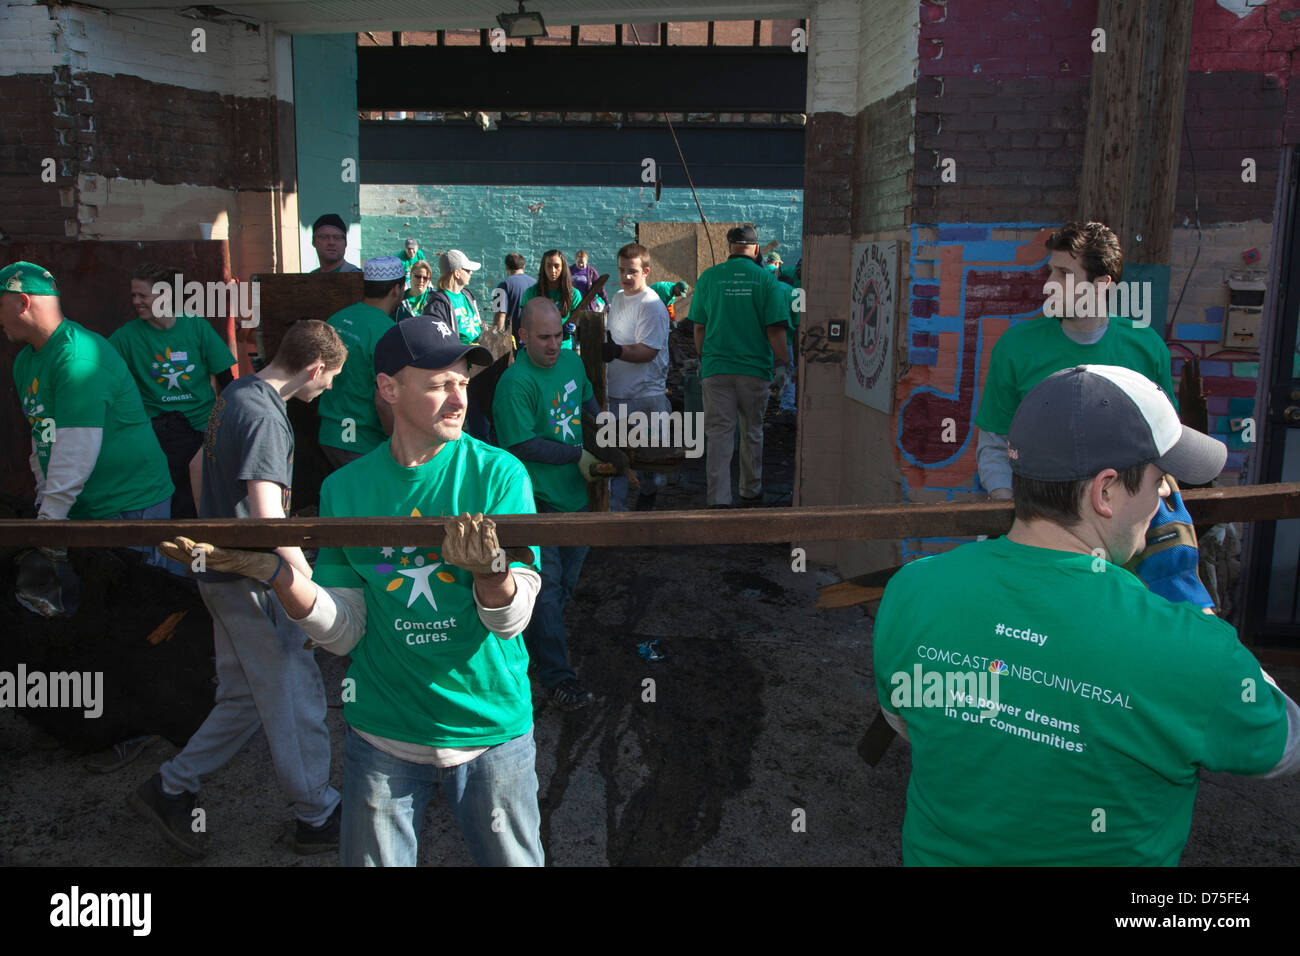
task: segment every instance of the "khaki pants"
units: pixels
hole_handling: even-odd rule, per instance
[[[707,499],[709,505],[731,505],[730,472],[734,446],[734,432],[738,419],[741,427],[739,493],[742,497],[755,498],[762,490],[763,422],[771,384],[760,377],[736,374],[718,374],[702,379],[702,386],[707,444]]]

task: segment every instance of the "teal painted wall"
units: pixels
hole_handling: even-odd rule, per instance
[[[294,88],[300,237],[302,271],[308,272],[320,265],[311,241],[311,224],[323,213],[335,212],[349,224],[347,260],[359,264],[361,244],[359,185],[359,128],[356,90],[357,84],[356,33],[328,35],[298,35],[293,37]],[[354,160],[357,172],[350,183],[343,180],[345,159]]]
[[[490,291],[505,274],[503,260],[509,252],[519,252],[527,259],[526,273],[536,276],[543,251],[559,247],[571,261],[577,249],[586,249],[592,266],[602,273],[613,273],[616,249],[634,240],[637,221],[698,222],[699,215],[689,189],[664,189],[657,203],[652,188],[511,186],[361,186],[361,245],[364,256],[397,255],[407,237],[417,238],[427,258],[454,247],[485,266],[469,287],[480,303],[490,302]],[[697,191],[706,217],[711,222],[754,222],[761,244],[779,240],[778,252],[790,267],[799,259],[802,237],[803,190],[709,189]]]

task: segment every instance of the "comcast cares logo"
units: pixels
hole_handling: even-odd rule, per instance
[[[998,675],[1006,674],[1008,671],[1008,666],[1003,660],[993,660],[988,667],[989,672]]]

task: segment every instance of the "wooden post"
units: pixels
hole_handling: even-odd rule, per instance
[[[578,345],[581,351],[581,356],[588,378],[591,383],[595,400],[603,411],[607,406],[606,379],[606,368],[603,358],[603,346],[606,330],[604,313],[585,310],[575,314],[578,327]],[[588,483],[589,508],[593,512],[608,512],[610,497],[608,481],[603,479]]]
[[[1194,0],[1099,0],[1097,26],[1104,31],[1105,52],[1093,52],[1084,157],[1077,208],[1079,219],[1104,221],[1118,235],[1126,262],[1169,265],[1174,207]]]

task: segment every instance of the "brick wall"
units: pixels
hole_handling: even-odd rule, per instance
[[[1255,72],[1192,73],[1188,75],[1185,110],[1186,135],[1182,139],[1174,222],[1183,224],[1194,221],[1193,183],[1199,196],[1201,223],[1236,222],[1271,218],[1283,136],[1286,93],[1277,77]],[[1248,158],[1255,160],[1255,182],[1244,182],[1242,161]]]
[[[12,4],[0,26],[0,95],[6,103],[6,121],[0,131],[0,227],[7,236],[24,239],[82,238],[200,239],[199,222],[221,222],[238,231],[242,209],[253,232],[235,236],[237,273],[270,267],[276,260],[275,230],[262,225],[248,198],[258,193],[269,210],[284,200],[279,183],[281,165],[293,158],[292,137],[280,136],[286,114],[292,116],[291,89],[283,89],[287,49],[281,39],[234,25],[203,24],[172,14],[143,11],[112,15],[85,7]],[[57,182],[41,182],[42,160],[56,160]],[[193,50],[193,29],[205,29],[205,52]]]
[[[536,275],[543,251],[558,247],[571,259],[579,247],[588,251],[591,263],[599,272],[612,272],[617,248],[636,239],[636,222],[698,222],[696,206],[688,189],[664,189],[656,203],[653,188],[418,186],[361,185],[361,256],[396,255],[408,236],[418,239],[427,258],[444,249],[456,248],[485,265],[470,286],[482,309],[504,272],[503,259],[509,252],[520,252],[527,260],[527,273]],[[800,190],[700,189],[697,194],[709,222],[754,222],[762,244],[776,239],[781,257],[793,266],[801,254],[803,226],[803,196]],[[719,261],[726,257],[725,249],[718,248]],[[683,278],[694,286],[694,275]]]
[[[865,107],[857,116],[853,169],[852,230],[855,234],[872,233],[905,227],[909,223],[912,191],[913,143],[915,84],[910,85]]]

